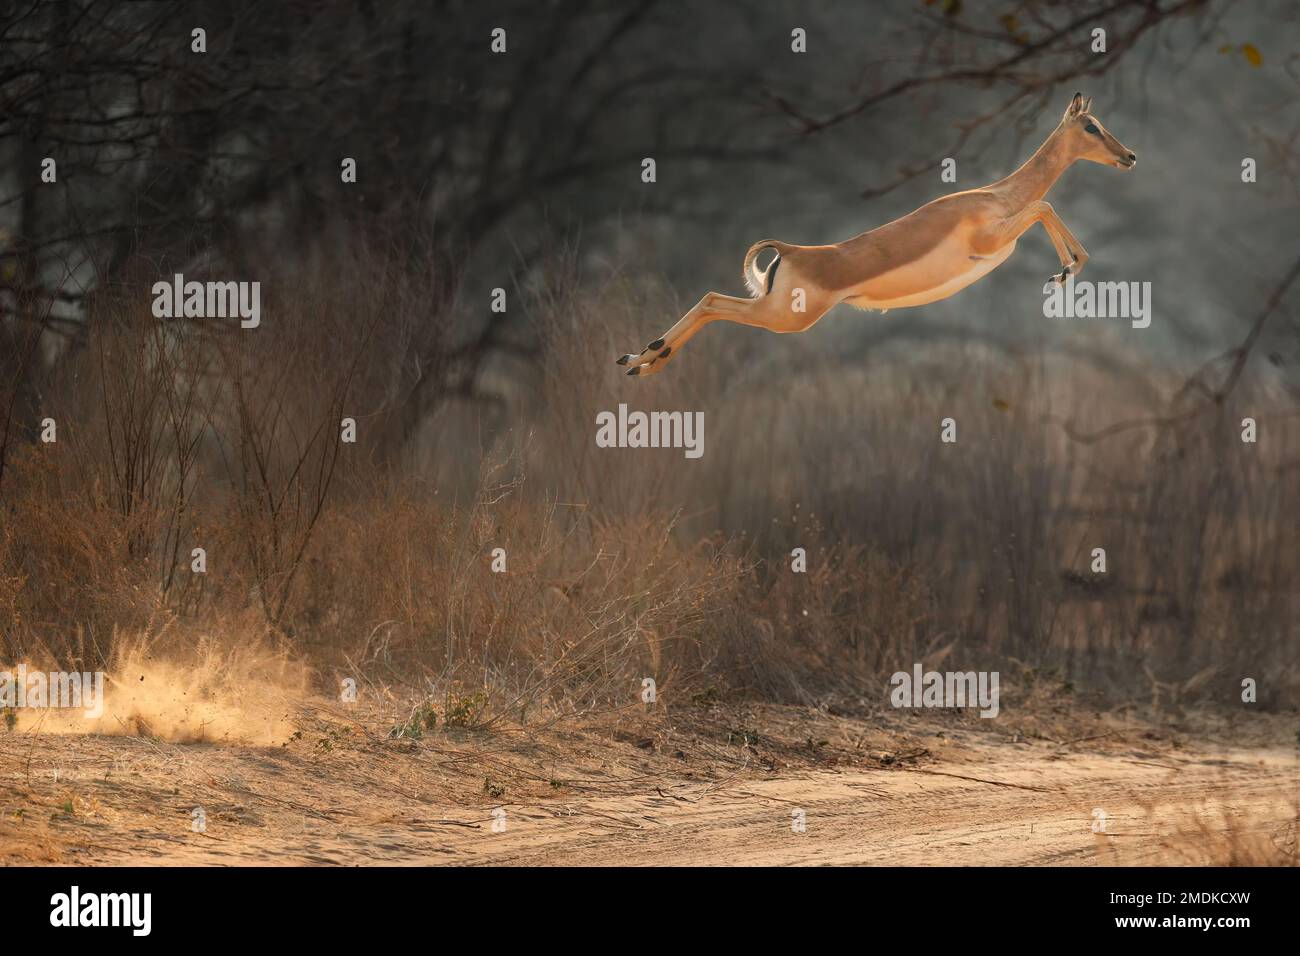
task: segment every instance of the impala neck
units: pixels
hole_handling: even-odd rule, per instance
[[[1058,128],[1020,168],[998,184],[1017,207],[1043,199],[1059,177],[1077,159],[1067,151],[1062,129]]]

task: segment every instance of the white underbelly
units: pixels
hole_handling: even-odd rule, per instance
[[[947,298],[982,278],[1006,260],[1015,251],[1015,241],[987,257],[973,258],[967,256],[968,268],[954,272],[946,262],[942,268],[936,262],[933,268],[923,259],[904,267],[906,277],[898,277],[904,281],[889,283],[890,275],[879,276],[889,284],[902,286],[908,290],[884,298],[855,293],[844,300],[855,307],[881,310],[924,305]],[[937,282],[931,276],[943,276]]]

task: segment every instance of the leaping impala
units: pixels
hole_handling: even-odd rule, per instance
[[[774,240],[758,241],[746,253],[742,274],[753,297],[743,298],[710,292],[662,337],[649,344],[640,354],[628,354],[616,360],[634,375],[656,374],[705,324],[720,320],[761,327],[777,333],[804,332],[840,301],[859,308],[884,310],[922,305],[947,298],[991,272],[1011,255],[1020,236],[1035,223],[1042,224],[1060,259],[1062,271],[1053,277],[1059,282],[1081,271],[1089,255],[1044,198],[1061,173],[1076,161],[1086,160],[1125,169],[1133,168],[1137,156],[1107,131],[1090,111],[1091,101],[1076,92],[1057,128],[1023,166],[1006,178],[985,187],[940,197],[906,216],[838,244],[802,247]],[[757,268],[756,257],[769,248],[777,253],[764,270]]]

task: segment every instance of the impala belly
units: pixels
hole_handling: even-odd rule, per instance
[[[987,256],[972,256],[967,240],[951,236],[919,259],[874,277],[851,291],[844,301],[858,308],[889,309],[923,305],[944,299],[975,282],[993,270],[1011,255],[1016,245],[1014,241]]]

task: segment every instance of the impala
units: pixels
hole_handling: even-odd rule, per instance
[[[897,220],[833,245],[801,246],[768,239],[752,245],[745,256],[743,272],[750,299],[709,292],[662,337],[649,344],[640,354],[623,355],[617,364],[630,366],[628,375],[656,374],[705,324],[721,320],[761,327],[777,333],[803,332],[841,301],[862,309],[885,310],[923,305],[945,299],[988,274],[1011,255],[1020,236],[1035,223],[1042,223],[1063,267],[1054,277],[1059,283],[1080,273],[1089,256],[1044,197],[1064,170],[1080,159],[1131,170],[1137,157],[1108,132],[1090,110],[1091,101],[1076,92],[1057,128],[1025,164],[1006,178],[985,187],[942,196]],[[764,270],[757,267],[757,257],[768,248],[776,253]]]

